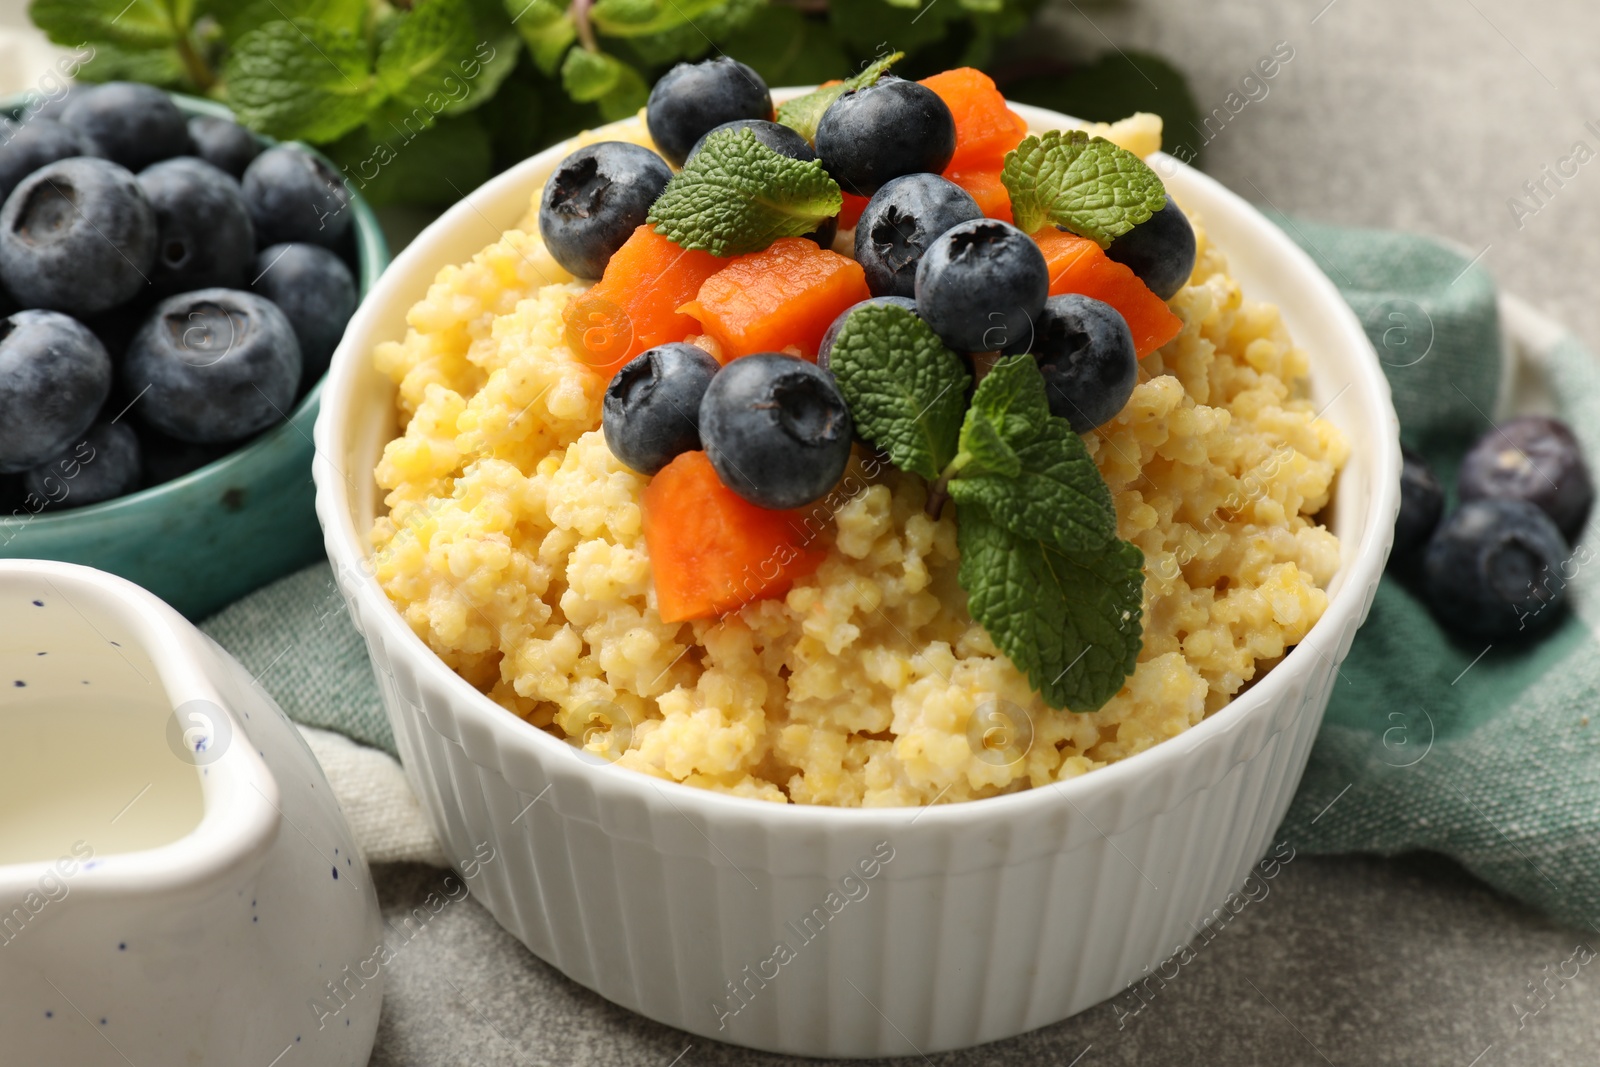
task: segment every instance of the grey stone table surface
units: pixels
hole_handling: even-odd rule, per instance
[[[1447,237],[1475,251],[1503,285],[1564,320],[1600,351],[1600,165],[1584,167],[1537,202],[1522,189],[1583,142],[1600,149],[1600,66],[1600,7],[1588,0],[1156,0],[1054,0],[1047,21],[1083,53],[1138,46],[1170,57],[1189,74],[1203,111],[1220,106],[1258,59],[1286,40],[1295,54],[1262,96],[1233,115],[1207,146],[1207,170],[1252,201],[1329,222],[1411,229]],[[1272,884],[1269,896],[1245,910],[1136,1016],[1121,1018],[1108,1003],[1031,1034],[975,1049],[929,1057],[939,1065],[1038,1064],[1434,1064],[1450,1067],[1591,1063],[1600,1060],[1600,972],[1588,967],[1533,1014],[1530,987],[1554,973],[1585,935],[1556,926],[1490,891],[1444,859],[1296,858]],[[534,958],[470,899],[446,907],[395,957],[373,1066],[619,1064],[676,1067],[787,1062],[683,1034],[609,1004]],[[384,909],[397,922],[443,884],[444,871],[392,865],[376,871]]]

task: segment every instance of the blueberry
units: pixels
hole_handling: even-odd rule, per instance
[[[0,202],[4,201],[15,187],[27,176],[47,164],[66,158],[97,155],[96,147],[90,138],[76,128],[37,116],[23,124],[0,123]]]
[[[686,343],[670,343],[647,350],[622,367],[612,379],[603,402],[603,432],[608,445],[615,456],[630,468],[645,474],[654,474],[680,454],[700,447],[698,420],[701,400],[719,368],[718,362],[702,349]]]
[[[681,166],[698,140],[713,128],[738,119],[771,120],[774,110],[768,86],[751,67],[723,55],[697,63],[679,63],[661,77],[650,91],[646,108],[646,123],[657,150],[674,165]]]
[[[1127,266],[1162,300],[1170,300],[1187,282],[1193,270],[1197,251],[1194,230],[1185,215],[1168,193],[1165,206],[1144,222],[1113,240],[1106,250],[1108,257]]]
[[[74,97],[61,113],[61,121],[82,131],[98,146],[101,155],[133,171],[138,171],[155,162],[190,153],[192,149],[185,117],[168,94],[151,86],[132,82],[109,82],[89,89]]]
[[[819,343],[817,365],[824,370],[829,370],[832,347],[838,334],[851,314],[860,308],[872,305],[885,305],[900,306],[917,315],[917,306],[914,300],[899,296],[879,296],[858,302],[840,313],[825,331]]]
[[[284,312],[295,332],[302,353],[302,375],[298,391],[304,393],[327,371],[332,355],[357,304],[356,284],[348,267],[335,254],[319,246],[302,243],[274,245],[260,252],[252,268],[252,290],[272,301]]]
[[[1568,426],[1553,418],[1526,415],[1509,421],[1487,432],[1463,457],[1458,476],[1458,491],[1463,501],[1485,498],[1525,499],[1545,511],[1570,543],[1582,529],[1594,497],[1594,486],[1580,447]]]
[[[1050,297],[1035,322],[1031,341],[1010,347],[1008,354],[1031,352],[1040,368],[1052,414],[1067,419],[1075,433],[1086,433],[1115,417],[1123,408],[1138,381],[1138,359],[1132,334],[1123,316],[1109,304],[1080,294],[1067,294]]]
[[[855,231],[855,257],[864,270],[869,289],[875,295],[914,296],[917,266],[928,245],[940,235],[958,224],[984,217],[975,199],[962,188],[936,174],[919,173],[898,177],[884,184],[864,208]]]
[[[87,84],[75,83],[67,86],[56,95],[47,95],[43,102],[34,110],[30,121],[35,118],[43,118],[53,121],[60,121],[66,108],[74,100],[94,87]]]
[[[1017,227],[999,220],[981,219],[958,224],[931,242],[917,268],[914,296],[921,316],[950,347],[963,352],[986,352],[1026,342],[1048,295],[1049,280],[1047,263],[1037,244]]]
[[[141,395],[134,409],[148,425],[185,442],[210,443],[241,439],[283,419],[293,401],[301,370],[300,350],[287,316],[269,300],[253,293],[215,288],[178,295],[161,302],[132,342],[121,369],[123,385],[130,395]]]
[[[550,253],[562,267],[579,278],[600,278],[612,254],[645,222],[650,208],[671,178],[671,171],[661,157],[639,145],[623,142],[601,142],[580,148],[566,157],[551,176],[542,193],[539,215],[540,233]]]
[[[834,216],[822,221],[816,229],[801,236],[812,241],[825,250],[831,250],[838,233],[838,216]]]
[[[1428,600],[1440,622],[1469,635],[1492,640],[1510,638],[1548,625],[1558,613],[1566,594],[1566,582],[1559,570],[1568,553],[1561,532],[1541,509],[1522,499],[1490,499],[1469,500],[1440,524],[1428,544],[1424,558],[1424,574]]]
[[[810,145],[796,130],[765,118],[742,118],[722,123],[708,131],[696,141],[684,160],[685,164],[697,155],[711,134],[727,131],[750,130],[757,140],[780,155],[803,162],[809,162],[818,158]]]
[[[112,365],[103,347],[86,326],[65,315],[50,311],[24,310],[0,321],[0,472],[19,472],[43,463],[80,439],[94,420],[111,390]]]
[[[342,178],[331,166],[305,149],[291,145],[278,145],[261,152],[245,169],[241,184],[260,248],[284,242],[307,242],[335,249],[350,227],[350,194]]]
[[[242,177],[248,166],[262,151],[262,145],[248,129],[231,119],[207,115],[190,117],[187,124],[188,132],[198,157],[238,179]]]
[[[841,478],[850,456],[853,427],[848,407],[827,372],[804,360],[778,353],[758,353],[733,360],[716,374],[701,401],[699,421],[702,444],[721,481],[741,497],[763,508],[784,509],[798,507],[823,497]]]
[[[1391,558],[1397,560],[1407,557],[1425,545],[1439,523],[1444,504],[1444,491],[1437,477],[1422,456],[1402,445],[1401,500],[1395,527],[1393,548]]]
[[[125,424],[101,423],[91,427],[81,440],[46,462],[26,472],[23,479],[24,489],[45,505],[44,510],[63,510],[102,502],[134,491],[141,482],[141,455],[139,443],[133,430]]]
[[[158,220],[158,251],[150,279],[158,296],[207,287],[239,288],[246,283],[255,255],[255,236],[250,214],[238,182],[224,171],[200,159],[184,157],[156,163],[139,174],[138,181]]]
[[[886,76],[873,85],[843,94],[827,109],[817,126],[815,148],[829,174],[849,193],[871,197],[893,178],[920,172],[940,173],[953,157],[956,141],[955,123],[949,108],[937,94],[919,83]]]
[[[148,284],[158,245],[156,216],[131,172],[108,160],[77,156],[49,164],[23,180],[0,211],[0,279],[22,304],[88,317],[130,300]]]

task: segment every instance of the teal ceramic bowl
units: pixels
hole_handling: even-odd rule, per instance
[[[0,518],[0,558],[38,558],[85,564],[123,576],[153,592],[190,618],[202,618],[257,587],[323,557],[322,536],[314,508],[312,428],[317,415],[323,383],[317,382],[285,421],[212,463],[173,480],[113,500],[76,509],[30,513],[25,505]],[[364,298],[390,259],[386,243],[370,206],[352,189],[359,294]],[[231,117],[229,110],[216,102],[172,94],[185,114]],[[0,102],[0,113],[14,113],[20,101]]]

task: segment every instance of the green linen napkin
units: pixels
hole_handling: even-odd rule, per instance
[[[1600,576],[1585,533],[1565,567],[1569,609],[1554,627],[1529,641],[1496,643],[1454,637],[1440,628],[1406,582],[1387,576],[1341,670],[1304,778],[1280,834],[1304,851],[1398,853],[1422,848],[1450,855],[1486,882],[1570,924],[1600,930],[1600,725],[1599,652],[1591,635]],[[1486,274],[1466,256],[1416,236],[1319,226],[1279,217],[1279,221],[1334,280],[1366,326],[1391,383],[1404,441],[1427,457],[1453,497],[1455,469],[1464,450],[1491,425],[1504,368],[1495,294]],[[1600,425],[1588,414],[1600,409],[1600,366],[1575,338],[1559,332],[1531,354],[1595,470],[1600,471]]]
[[[1303,852],[1399,852],[1428,848],[1452,856],[1487,882],[1571,924],[1600,923],[1600,722],[1589,725],[1589,709],[1600,689],[1600,659],[1582,617],[1592,611],[1599,567],[1577,566],[1569,594],[1574,609],[1537,643],[1516,647],[1459,641],[1444,633],[1406,587],[1388,576],[1337,680],[1325,723],[1281,834]],[[1493,284],[1471,258],[1424,238],[1394,233],[1332,228],[1280,217],[1283,227],[1318,260],[1365,323],[1390,378],[1406,441],[1429,456],[1449,484],[1461,451],[1488,426],[1503,386],[1501,333]],[[380,705],[362,641],[346,616],[326,563],[306,569],[242,599],[205,623],[203,628],[238,657],[296,721],[337,731],[394,754],[393,737]],[[1600,368],[1575,340],[1562,335],[1540,358],[1568,412],[1600,410]],[[1592,464],[1600,470],[1600,424],[1571,418]]]

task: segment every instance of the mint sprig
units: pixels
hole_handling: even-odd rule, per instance
[[[256,129],[316,142],[331,141],[363,124],[371,111],[376,82],[366,43],[352,31],[302,19],[269,21],[239,38],[226,70],[231,103],[241,120]]]
[[[808,141],[814,141],[817,126],[826,110],[844,93],[873,85],[904,53],[896,52],[880,58],[857,74],[835,85],[823,87],[789,101],[779,106],[776,113],[777,121],[797,131]]]
[[[804,162],[784,156],[758,141],[749,129],[713,133],[679,174],[675,175],[650,210],[647,221],[662,235],[685,249],[707,251],[716,256],[730,256],[763,250],[779,238],[804,236],[843,208],[840,188],[817,161]]]
[[[1077,130],[1048,132],[1029,137],[1007,155],[1000,176],[1010,195],[1015,224],[1029,234],[1048,224],[1055,224],[1105,246],[1164,207],[1166,191],[1159,177],[1140,157],[1104,139]]]
[[[968,594],[968,611],[1052,707],[1084,712],[1097,710],[1121,689],[1125,677],[1133,671],[1142,642],[1142,552],[1131,543],[1113,539],[1097,549],[1071,553],[1048,541],[1022,536],[1000,523],[980,504],[962,505],[958,523],[959,581]]]
[[[1081,440],[1065,420],[1050,414],[1044,383],[1031,356],[1017,356],[1000,360],[980,383],[962,427],[959,453],[952,463],[959,475],[949,480],[949,495],[964,510],[970,505],[981,505],[998,523],[1019,536],[1040,539],[1069,552],[1096,549],[1116,537],[1116,516],[1110,492]]]
[[[834,340],[828,364],[851,410],[857,431],[901,468],[930,480],[928,511],[937,516],[947,496],[958,506],[959,580],[968,595],[969,612],[1052,707],[1081,712],[1095,711],[1119,691],[1141,648],[1142,554],[1136,546],[1117,539],[1114,499],[1081,440],[1065,419],[1050,414],[1043,378],[1031,356],[998,359],[967,401],[970,377],[962,363],[912,311],[893,305],[868,305],[851,312]]]
[[[850,410],[858,433],[886,454],[895,465],[933,481],[956,456],[970,376],[960,358],[944,345],[930,327],[906,308],[890,305],[869,305],[852,312],[833,342],[828,365]]]

